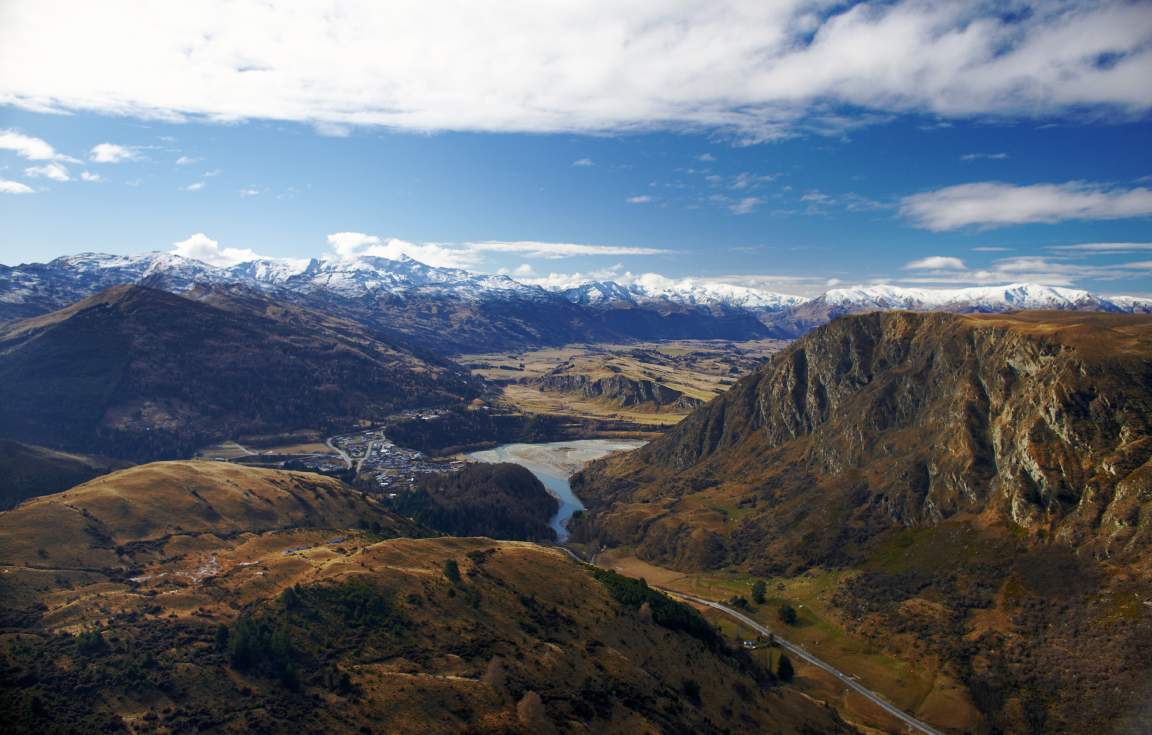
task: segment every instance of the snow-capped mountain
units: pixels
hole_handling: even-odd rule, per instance
[[[262,259],[221,267],[169,253],[156,252],[133,256],[86,253],[62,257],[47,263],[0,267],[0,322],[56,310],[112,286],[139,283],[181,294],[201,285],[238,286],[260,291],[273,298],[301,301],[324,308],[353,309],[382,324],[405,322],[409,331],[436,330],[427,320],[444,313],[443,303],[470,314],[446,321],[448,328],[461,323],[471,330],[486,320],[493,322],[479,331],[494,329],[506,335],[550,335],[561,340],[561,325],[588,324],[613,338],[674,333],[680,338],[715,335],[717,319],[733,319],[724,335],[793,337],[842,314],[894,309],[965,312],[998,312],[1022,309],[1049,309],[1152,313],[1151,298],[1129,296],[1103,297],[1082,290],[1026,283],[953,289],[913,288],[877,285],[833,289],[813,299],[714,281],[642,276],[625,285],[615,281],[590,281],[572,288],[551,291],[501,275],[478,274],[459,269],[433,267],[405,256],[395,259],[367,256],[302,260]],[[681,317],[680,327],[652,327],[672,311]],[[571,339],[592,338],[575,327]],[[415,301],[421,301],[429,311],[413,310]],[[390,297],[385,314],[382,297]]]
[[[640,304],[662,302],[694,306],[713,306],[718,305],[758,313],[777,312],[805,303],[807,298],[724,283],[686,279],[675,281],[664,279],[640,279],[626,286],[614,281],[593,281],[560,291],[563,296],[574,303],[586,305],[598,305],[620,303]]]
[[[831,308],[851,311],[892,309],[988,312],[1037,309],[1114,311],[1123,309],[1103,298],[1081,290],[1035,284],[1020,283],[1011,285],[947,289],[907,288],[886,285],[833,289],[813,301],[813,305],[825,305]]]
[[[244,286],[264,291],[276,290],[311,295],[331,295],[351,299],[384,294],[428,294],[467,299],[514,298],[524,300],[555,298],[539,287],[524,285],[505,276],[474,274],[463,270],[428,266],[405,256],[397,260],[365,256],[347,259],[255,260],[224,268],[169,253],[156,252],[133,256],[86,253],[58,258],[48,263],[0,267],[0,302],[35,313],[62,307],[109,287],[130,283],[144,283],[179,293],[199,284]]]

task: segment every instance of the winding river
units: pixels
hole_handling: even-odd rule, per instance
[[[562,543],[569,537],[566,524],[576,511],[584,509],[583,503],[573,494],[568,478],[587,463],[616,451],[632,450],[641,446],[646,442],[637,440],[590,439],[547,443],[517,443],[498,446],[493,449],[469,453],[468,457],[477,461],[489,463],[507,462],[521,465],[533,473],[560,503],[560,508],[549,524],[556,532],[558,541]]]

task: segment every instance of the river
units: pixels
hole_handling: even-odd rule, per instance
[[[565,542],[569,536],[566,526],[568,521],[577,510],[583,510],[584,506],[573,493],[568,478],[587,463],[616,451],[631,450],[639,447],[647,442],[635,440],[590,439],[547,443],[519,443],[502,445],[493,449],[469,453],[468,457],[477,461],[489,463],[507,462],[521,465],[533,473],[560,503],[560,508],[549,524],[556,532],[558,541]]]

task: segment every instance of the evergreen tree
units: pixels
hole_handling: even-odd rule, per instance
[[[794,668],[790,659],[786,654],[782,653],[778,662],[776,672],[779,679],[785,682],[789,682],[793,680],[795,673]]]

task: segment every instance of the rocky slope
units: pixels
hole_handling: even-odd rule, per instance
[[[651,379],[638,379],[620,375],[615,375],[597,378],[586,375],[574,375],[559,373],[545,375],[530,382],[541,390],[576,394],[586,398],[602,399],[620,407],[630,407],[642,405],[649,405],[656,409],[667,406],[678,408],[693,408],[700,405],[701,401]]]
[[[422,529],[385,511],[377,502],[330,478],[209,463],[174,462],[140,466],[0,514],[0,702],[7,732],[214,733],[254,732],[397,733],[594,733],[849,732],[835,714],[775,680],[740,652],[730,650],[698,615],[650,590],[612,575],[594,574],[555,549],[483,538],[414,538]]]
[[[479,386],[457,366],[394,345],[355,324],[301,310],[285,309],[263,299],[230,299],[214,305],[139,286],[115,287],[60,311],[15,323],[0,332],[0,435],[50,446],[144,460],[187,456],[200,445],[239,434],[346,425],[359,418],[380,418],[402,407],[459,404],[476,395]]]
[[[1127,315],[1037,312],[997,316],[895,313],[841,318],[803,338],[659,439],[628,455],[595,464],[572,482],[591,513],[574,529],[578,538],[610,546],[633,545],[642,558],[682,569],[734,567],[759,574],[792,574],[813,566],[858,570],[863,575],[838,593],[847,626],[887,635],[911,629],[966,682],[994,726],[1016,731],[1087,731],[1094,717],[1115,718],[1117,710],[1102,696],[1082,697],[1079,704],[1052,692],[1090,671],[1110,685],[1135,686],[1148,667],[1132,658],[1152,641],[1152,609],[1131,600],[1152,599],[1152,318]],[[1111,668],[1120,659],[1135,667],[1116,674]],[[1076,657],[1073,666],[1058,661],[1061,650]]]

